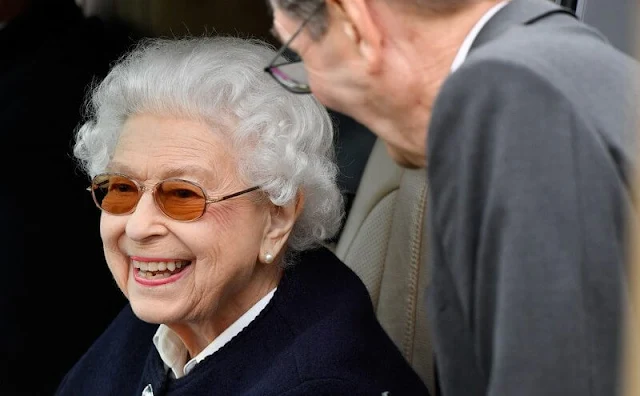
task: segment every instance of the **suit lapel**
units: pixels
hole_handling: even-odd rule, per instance
[[[511,0],[508,4],[495,14],[481,30],[471,46],[471,51],[481,46],[485,43],[499,36],[506,30],[515,25],[528,25],[554,14],[561,13],[567,14],[575,16],[569,9],[562,7],[549,0]]]

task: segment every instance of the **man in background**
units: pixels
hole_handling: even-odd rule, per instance
[[[130,43],[125,31],[93,18],[85,18],[73,0],[0,0],[0,170],[0,262],[2,266],[0,281],[0,395],[51,395],[64,374],[103,330],[124,304],[124,299],[109,277],[102,253],[98,229],[91,233],[86,232],[88,223],[97,224],[95,217],[100,215],[86,189],[89,182],[77,171],[70,154],[73,131],[81,118],[83,101],[88,85],[105,74],[109,65]]]
[[[385,141],[389,154],[397,163],[410,168],[427,167],[429,183],[430,268],[432,272],[429,308],[439,386],[443,396],[493,395],[498,396],[611,396],[618,392],[622,320],[626,299],[626,220],[630,208],[629,181],[634,162],[636,90],[635,85],[636,62],[610,45],[599,32],[579,21],[571,12],[545,0],[271,0],[275,33],[286,46],[298,53],[305,63],[271,64],[265,69],[287,89],[298,94],[311,92],[328,107],[353,117]]]

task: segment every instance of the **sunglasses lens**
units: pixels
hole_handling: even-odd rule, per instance
[[[139,190],[135,183],[130,179],[123,176],[115,175],[98,175],[93,179],[92,186],[92,191],[95,202],[101,209],[109,213],[118,215],[131,212],[135,207],[139,198]]]
[[[202,189],[196,185],[182,180],[166,180],[159,185],[155,193],[156,200],[162,211],[168,216],[176,220],[189,221],[199,218],[204,212],[206,205],[206,198]]]
[[[309,93],[311,92],[306,71],[303,63],[299,61],[292,63],[285,63],[270,67],[271,74],[277,81],[292,92],[299,93]]]

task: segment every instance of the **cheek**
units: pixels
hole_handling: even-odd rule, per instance
[[[248,234],[260,227],[259,224],[264,224],[261,222],[264,213],[261,207],[247,200],[241,200],[239,199],[235,202],[230,201],[226,202],[221,202],[216,205],[210,206],[208,212],[210,219],[216,231],[221,237],[227,234],[242,233]]]
[[[200,240],[199,245],[209,252],[216,252],[210,254],[217,256],[216,260],[231,261],[251,261],[250,257],[255,256],[260,249],[265,223],[264,211],[260,210],[250,203],[241,203],[237,202],[232,205],[218,205],[209,209],[206,221],[202,225],[207,229],[202,229],[197,234]],[[202,236],[206,236],[207,241],[202,240]],[[191,233],[195,237],[196,233]]]
[[[243,215],[242,208],[238,208],[231,205],[225,204],[224,202],[208,208],[208,212],[211,225],[215,230],[214,232],[218,232],[222,235],[237,226],[241,222],[239,217]]]
[[[123,217],[112,216],[102,213],[100,220],[100,234],[105,250],[117,250],[118,242],[119,238],[124,234],[126,224]]]
[[[315,98],[321,103],[327,107],[340,112],[351,115],[350,109],[347,105],[346,107],[331,90],[326,90],[330,83],[325,83],[319,80],[315,81],[311,78],[309,81],[311,89]]]
[[[124,295],[128,298],[128,288],[127,284],[129,280],[129,265],[128,261],[120,252],[109,249],[105,246],[105,260],[115,282]]]
[[[100,221],[100,233],[103,245],[104,254],[106,262],[117,284],[126,296],[126,285],[129,270],[128,261],[119,248],[118,242],[124,233],[125,223],[122,218],[102,214]]]

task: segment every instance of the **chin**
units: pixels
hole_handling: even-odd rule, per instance
[[[167,308],[164,304],[154,301],[141,301],[133,298],[130,302],[131,307],[136,317],[145,322],[155,324],[159,324],[171,322],[169,314],[168,316]]]
[[[408,169],[417,169],[425,167],[423,164],[419,164],[416,160],[412,160],[412,156],[393,147],[388,144],[386,144],[387,151],[389,155],[394,162],[401,167]]]

